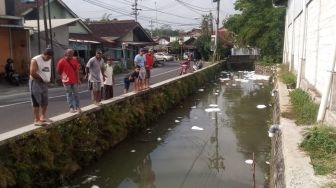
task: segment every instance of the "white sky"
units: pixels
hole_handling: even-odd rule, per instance
[[[189,30],[193,28],[199,27],[202,15],[208,14],[211,10],[215,19],[216,13],[216,3],[213,3],[213,0],[138,0],[138,8],[143,10],[139,11],[138,22],[145,28],[150,28],[150,19],[153,23],[153,28],[158,27],[164,24],[169,24],[172,28],[176,29]],[[130,19],[134,19],[134,15],[131,15],[132,9],[132,4],[134,4],[135,0],[62,0],[81,18],[89,18],[93,20],[100,20],[105,13],[110,14],[109,18],[112,19],[116,18],[119,20]],[[220,26],[222,26],[222,20],[227,16],[234,13],[234,2],[237,0],[221,0],[220,5]],[[98,6],[93,4],[99,4]],[[157,23],[155,22],[157,17]]]

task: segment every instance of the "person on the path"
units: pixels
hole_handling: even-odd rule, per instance
[[[69,112],[73,113],[77,112],[81,112],[80,107],[78,92],[78,87],[81,82],[80,81],[80,65],[77,60],[77,59],[73,57],[74,53],[75,52],[71,49],[67,49],[63,58],[60,59],[57,65],[57,71],[61,77],[62,82],[66,91],[66,96],[70,111]]]
[[[149,79],[151,75],[151,70],[153,67],[154,62],[154,58],[153,49],[149,49],[149,52],[145,54],[145,64],[146,74],[144,82],[144,88],[147,89],[149,88]]]
[[[124,81],[124,93],[128,93],[131,81],[132,82],[134,82],[134,89],[135,91],[139,91],[139,85],[138,85],[139,83],[135,81],[137,80],[139,75],[140,67],[139,65],[136,65],[133,72],[125,76]]]
[[[104,99],[106,100],[112,98],[113,98],[113,86],[115,82],[115,78],[113,72],[113,61],[111,57],[107,58],[107,64],[105,66],[103,76],[105,77],[104,86]]]
[[[98,49],[97,51],[96,49],[96,55],[89,60],[86,66],[86,76],[84,77],[88,78],[89,90],[91,90],[92,99],[94,104],[99,105],[101,100],[101,90],[102,84],[101,75],[103,71],[102,68],[103,68],[104,60],[102,57],[102,51]]]
[[[146,75],[145,64],[145,59],[144,55],[145,51],[142,47],[139,52],[140,53],[136,55],[134,59],[134,63],[135,67],[136,65],[140,66],[140,70],[138,79],[134,82],[137,82],[137,85],[139,85],[139,88],[137,89],[141,90],[144,89],[144,80]]]
[[[31,98],[33,109],[34,121],[34,125],[41,126],[51,122],[53,122],[49,119],[47,119],[46,115],[48,103],[48,87],[47,83],[51,82],[50,81],[51,75],[51,58],[54,53],[50,47],[44,50],[43,54],[38,55],[32,58],[30,66],[30,73],[29,86]]]

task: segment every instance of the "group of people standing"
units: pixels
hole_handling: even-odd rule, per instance
[[[51,78],[51,59],[54,54],[53,50],[50,48],[46,48],[43,53],[32,58],[30,66],[30,74],[29,85],[34,118],[34,125],[40,126],[53,122],[46,117],[48,102],[48,84]],[[115,83],[115,79],[113,71],[113,61],[111,57],[103,58],[102,50],[97,49],[94,57],[91,58],[87,63],[85,69],[85,79],[88,79],[88,88],[91,93],[91,97],[94,104],[99,105],[102,99],[109,99],[113,97],[113,86]],[[56,69],[62,81],[66,94],[67,102],[71,113],[81,113],[78,91],[78,88],[81,83],[80,72],[81,67],[76,57],[74,57],[74,51],[71,49],[67,49],[63,57],[58,61]],[[153,51],[151,48],[146,55],[144,49],[140,49],[139,53],[134,60],[134,70],[124,78],[124,93],[128,92],[131,82],[134,82],[134,90],[138,91],[149,88],[150,71],[153,67],[154,59]]]

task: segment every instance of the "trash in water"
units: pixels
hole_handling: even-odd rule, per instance
[[[244,161],[246,162],[245,163],[249,164],[253,164],[253,160],[249,159]]]
[[[258,85],[263,85],[263,83],[258,83]]]
[[[200,89],[197,91],[203,92],[204,90],[205,89]]]
[[[197,107],[196,106],[192,106],[191,109],[196,109]]]
[[[97,181],[95,180],[99,177],[95,176],[89,176],[85,179],[87,180],[85,180],[81,183],[84,184],[90,183],[94,181]]]
[[[184,117],[177,117],[178,119],[182,119]]]
[[[179,123],[180,121],[179,120],[175,120],[175,123]]]
[[[100,187],[96,185],[92,185],[91,188],[100,188]]]
[[[215,120],[217,118],[213,117],[212,116],[212,120]]]
[[[220,94],[215,92],[214,95],[218,95]]]
[[[244,83],[248,83],[250,81],[246,79],[242,79],[241,82]]]
[[[218,107],[218,105],[216,104],[210,104],[209,107]]]
[[[229,78],[219,78],[221,82],[228,81],[231,79]]]
[[[232,84],[232,86],[236,86],[236,84]]]
[[[204,110],[207,112],[219,112],[220,110],[220,108],[208,108]]]
[[[169,128],[168,127],[168,131],[171,131],[173,129]]]
[[[257,105],[258,110],[259,109],[263,109],[266,108],[266,105]]]
[[[157,141],[161,141],[162,140],[159,136],[157,139]]]
[[[196,126],[194,126],[190,129],[195,130],[201,130],[199,131],[205,130],[203,128]]]
[[[198,119],[197,115],[196,117],[195,115],[194,119]]]
[[[131,150],[131,153],[135,153],[137,151],[135,150]]]
[[[221,90],[216,90],[217,93],[221,92],[219,91]]]
[[[265,163],[269,165],[271,163],[269,161],[265,161],[267,162]]]

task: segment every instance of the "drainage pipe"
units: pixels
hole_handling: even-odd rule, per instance
[[[327,83],[324,90],[322,94],[321,103],[319,107],[318,115],[317,118],[317,122],[319,122],[323,121],[326,111],[328,101],[330,94],[332,84],[333,76],[333,72],[335,71],[336,59],[336,44],[335,42],[334,53],[333,63],[330,71],[327,71]]]
[[[301,51],[301,55],[299,63],[297,75],[296,88],[299,88],[300,86],[301,79],[302,75],[302,67],[305,63],[305,55],[306,55],[305,51],[306,47],[307,29],[307,17],[306,2],[307,1],[303,0],[303,10],[302,15],[304,20],[303,21],[303,25],[301,33],[303,34],[302,37],[301,48],[299,48],[303,51]]]

